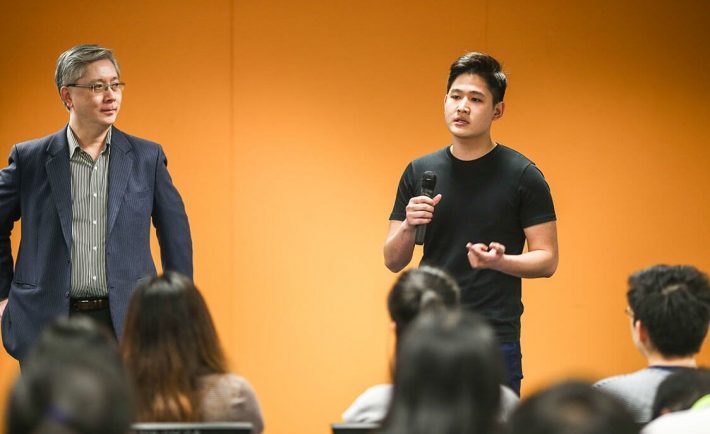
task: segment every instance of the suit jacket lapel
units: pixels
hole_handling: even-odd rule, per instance
[[[68,248],[71,249],[72,241],[72,210],[71,187],[71,174],[70,170],[68,145],[66,127],[53,136],[47,147],[47,159],[45,165],[47,176],[58,213],[61,227],[64,238]]]
[[[133,165],[132,146],[125,134],[114,127],[112,133],[108,180],[107,231],[107,240],[110,235],[120,208],[122,203],[128,180],[130,178]]]

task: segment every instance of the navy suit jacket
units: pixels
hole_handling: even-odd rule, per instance
[[[9,298],[2,320],[2,340],[7,352],[18,360],[23,359],[45,326],[56,318],[68,315],[71,270],[72,218],[71,178],[66,127],[60,131],[43,138],[17,144],[12,148],[8,166],[0,171],[0,299]],[[189,225],[182,200],[167,171],[167,160],[160,145],[124,133],[113,127],[108,178],[106,253],[106,268],[111,315],[115,332],[120,337],[131,293],[139,280],[156,273],[150,250],[150,225],[152,219],[159,240],[163,269],[177,271],[192,278],[192,247]],[[14,222],[21,218],[21,239],[16,263],[13,268],[10,237]]]

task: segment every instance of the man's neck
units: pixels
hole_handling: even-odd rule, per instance
[[[696,368],[697,364],[694,356],[680,357],[666,357],[659,353],[652,353],[647,355],[648,366],[658,366],[679,367],[683,367]]]
[[[73,118],[70,118],[69,125],[81,149],[91,155],[95,160],[104,145],[108,131],[110,126],[106,127],[102,126],[98,127],[90,125],[85,125]]]
[[[460,160],[469,161],[477,159],[489,153],[496,145],[489,135],[478,138],[468,138],[464,139],[456,137],[453,137],[451,151],[454,157]]]

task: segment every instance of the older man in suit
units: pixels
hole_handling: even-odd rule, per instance
[[[158,235],[163,269],[178,271],[192,278],[192,249],[189,225],[182,200],[167,171],[167,160],[160,145],[123,133],[113,126],[120,109],[125,84],[120,81],[120,70],[111,50],[94,45],[80,45],[67,50],[57,59],[56,84],[62,101],[69,113],[68,125],[55,134],[15,145],[11,150],[8,166],[0,171],[0,309],[3,344],[9,354],[21,361],[45,325],[57,317],[78,314],[88,315],[103,323],[119,337],[122,332],[124,316],[133,289],[139,280],[156,272],[150,251],[150,225],[152,220]],[[20,217],[22,222],[19,253],[14,268],[9,237],[14,224]]]

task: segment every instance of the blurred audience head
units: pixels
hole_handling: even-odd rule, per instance
[[[634,341],[641,351],[646,353],[650,351],[657,352],[666,357],[687,357],[696,354],[699,350],[707,333],[710,320],[710,287],[707,276],[694,267],[685,265],[672,266],[664,265],[656,265],[637,272],[630,276],[627,298],[634,325]]]
[[[421,312],[458,307],[460,298],[460,289],[455,280],[443,270],[430,266],[423,266],[401,273],[388,295],[388,309],[391,319],[395,324],[398,341],[408,327]]]
[[[665,378],[658,388],[655,396],[652,413],[652,418],[654,419],[666,413],[690,409],[699,399],[706,395],[710,394],[710,369],[701,368],[699,369],[688,368],[674,373]]]
[[[126,434],[133,419],[132,391],[129,386],[114,339],[88,317],[73,317],[58,320],[44,331],[37,343],[23,363],[22,372],[15,385],[9,400],[7,423],[7,434]]]
[[[496,428],[500,399],[500,386],[503,375],[502,360],[494,332],[481,316],[465,312],[435,312],[421,314],[403,336],[395,369],[393,397],[382,430],[386,434],[415,434],[454,433],[459,434],[490,433]]]
[[[162,275],[149,278],[136,288],[129,305],[121,347],[128,373],[133,379],[138,407],[138,419],[142,421],[200,421],[200,399],[196,380],[203,375],[226,372],[226,361],[208,308],[202,296],[191,280],[175,272],[167,272]]]
[[[513,414],[509,422],[510,434],[634,434],[639,433],[639,426],[623,405],[613,397],[584,383],[572,381],[556,385],[540,392],[523,401]]]

